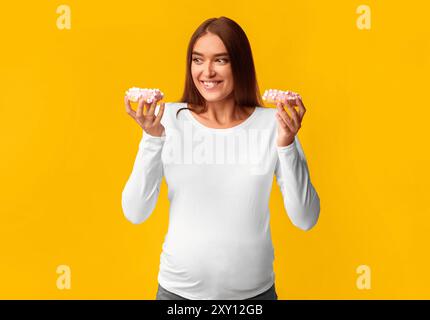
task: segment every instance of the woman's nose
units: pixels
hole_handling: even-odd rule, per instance
[[[213,64],[209,63],[204,67],[204,72],[207,77],[208,75],[208,77],[213,75],[214,74],[214,70],[212,65]]]

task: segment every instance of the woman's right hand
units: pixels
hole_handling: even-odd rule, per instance
[[[160,122],[164,112],[165,103],[161,102],[158,114],[155,116],[155,108],[157,103],[156,99],[152,104],[146,102],[141,98],[138,104],[137,111],[134,111],[131,107],[129,99],[126,94],[125,98],[125,103],[126,111],[142,128],[149,135],[161,137],[164,133],[164,126]]]

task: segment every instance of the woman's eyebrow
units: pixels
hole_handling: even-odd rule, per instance
[[[220,53],[212,55],[215,57],[222,56],[228,56],[228,53]],[[195,55],[204,56],[203,54],[195,51],[193,51],[192,54]]]

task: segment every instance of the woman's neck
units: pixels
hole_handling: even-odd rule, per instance
[[[213,127],[229,127],[245,120],[253,113],[254,107],[240,107],[235,104],[234,100],[229,100],[227,101],[211,102],[207,102],[207,108],[202,112],[198,113],[199,119],[203,120],[208,124]]]

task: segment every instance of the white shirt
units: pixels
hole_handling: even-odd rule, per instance
[[[187,103],[166,103],[162,121],[166,133],[161,137],[155,137],[143,132],[133,169],[122,193],[122,207],[126,218],[134,224],[142,223],[150,216],[157,202],[161,180],[164,175],[168,188],[168,198],[170,202],[169,225],[162,248],[158,281],[163,288],[188,299],[197,300],[248,299],[269,289],[275,281],[273,269],[274,252],[271,239],[270,226],[269,200],[274,174],[283,196],[284,205],[291,222],[300,229],[308,230],[316,224],[320,210],[320,199],[311,182],[307,162],[297,135],[293,144],[279,148],[276,143],[277,131],[276,108],[257,107],[245,121],[231,128],[223,129],[209,128],[200,123],[189,110],[181,110],[176,119],[176,111],[182,107],[187,107]]]

